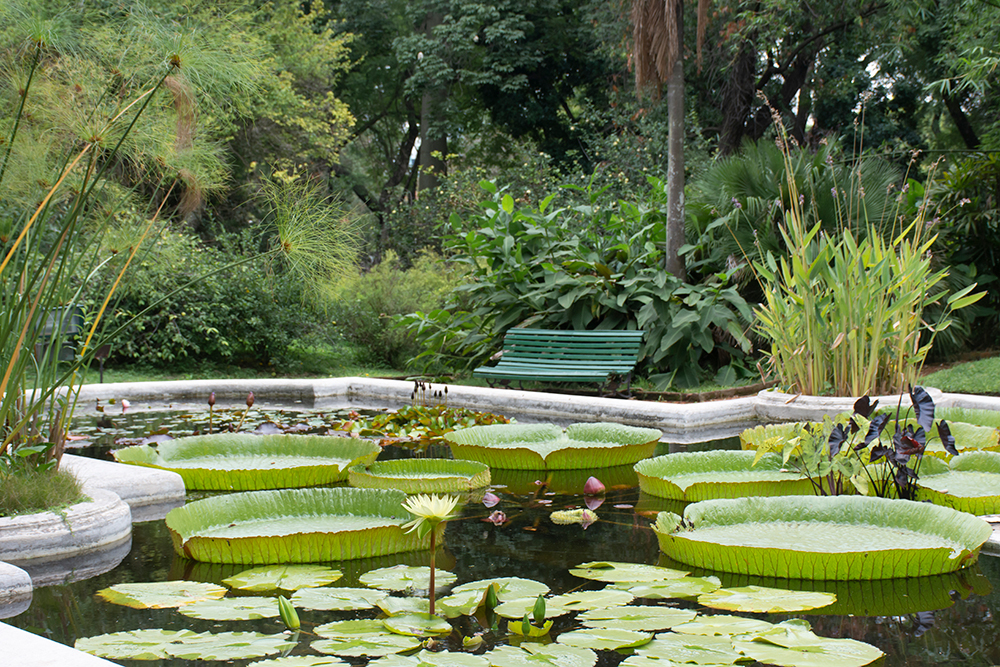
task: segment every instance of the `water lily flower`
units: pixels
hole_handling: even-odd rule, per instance
[[[454,511],[458,503],[458,497],[449,495],[443,496],[435,495],[419,494],[408,498],[402,502],[402,507],[415,516],[413,520],[403,525],[407,533],[417,531],[418,537],[422,538],[439,524],[450,519],[454,518]]]
[[[495,494],[491,492],[486,492],[483,498],[483,503],[487,508],[491,508],[497,505],[500,501],[500,497]]]
[[[606,489],[605,485],[595,477],[591,476],[586,481],[584,487],[584,495],[596,495],[603,494]]]
[[[497,510],[488,515],[490,516],[484,520],[499,526],[506,522],[507,518],[504,512]]]
[[[126,399],[122,399],[121,402],[122,413],[125,414],[130,407],[130,403],[131,402]]]

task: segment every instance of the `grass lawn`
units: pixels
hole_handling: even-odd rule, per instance
[[[945,369],[930,373],[922,377],[921,381],[923,385],[937,388],[946,392],[971,394],[1000,395],[1000,355],[980,360],[960,363]]]

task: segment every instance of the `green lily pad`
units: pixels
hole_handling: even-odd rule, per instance
[[[651,565],[617,562],[594,561],[582,564],[570,570],[571,574],[583,578],[613,583],[626,582],[656,582],[680,578],[689,574],[688,572]]]
[[[394,616],[415,613],[429,613],[429,599],[425,597],[409,597],[388,596],[378,601],[377,606],[388,616]]]
[[[955,571],[975,563],[980,548],[993,532],[990,525],[980,519],[945,507],[911,501],[858,496],[819,497],[813,496],[786,496],[703,501],[686,507],[684,527],[675,514],[661,513],[654,527],[662,552],[674,560],[712,570],[783,578],[854,580],[923,576]]]
[[[452,459],[422,458],[410,458],[371,462],[365,465],[353,466],[349,471],[349,481],[352,486],[364,488],[389,488],[403,490],[409,494],[426,493],[451,493],[470,490],[489,486],[491,479],[489,466],[481,462]]]
[[[246,570],[223,580],[225,584],[235,589],[254,592],[295,591],[300,589],[325,586],[338,580],[343,576],[341,571],[329,567],[314,565],[275,565]]]
[[[498,578],[479,580],[462,584],[452,589],[452,594],[458,594],[470,591],[478,591],[480,595],[484,594],[488,586],[494,583],[498,583],[497,598],[501,602],[513,599],[526,598],[535,598],[539,595],[546,595],[550,589],[546,584],[534,580],[515,577]]]
[[[928,500],[934,503],[977,515],[986,515],[1000,513],[1000,452],[969,452],[952,458],[947,471],[933,475],[922,472],[917,482],[917,500]]]
[[[385,632],[377,635],[360,635],[356,637],[327,639],[314,641],[310,644],[310,648],[321,653],[352,657],[375,657],[409,651],[420,647],[421,641],[417,638]]]
[[[308,588],[299,590],[292,596],[291,601],[295,607],[304,609],[328,611],[345,611],[367,609],[376,607],[380,601],[387,596],[385,592],[367,588],[336,587],[338,588],[323,587],[321,588]]]
[[[731,665],[745,660],[745,656],[734,649],[731,639],[727,636],[696,635],[680,634],[674,632],[660,633],[650,642],[636,649],[636,654],[651,659],[659,659],[681,663],[695,663],[703,665]]]
[[[596,591],[585,591],[560,595],[546,599],[545,618],[554,618],[571,612],[612,607],[626,605],[634,599],[632,595],[624,591],[608,588]],[[512,619],[521,619],[525,612],[531,613],[536,602],[536,598],[520,598],[502,603],[495,608],[495,613],[505,618]]]
[[[589,610],[578,616],[578,620],[582,621],[584,626],[592,628],[609,628],[650,632],[669,629],[678,624],[689,622],[697,616],[697,612],[693,610],[659,606],[641,606],[629,605],[604,609]]]
[[[810,481],[799,473],[785,470],[781,456],[774,454],[763,455],[755,464],[756,451],[710,450],[708,451],[675,453],[642,460],[635,465],[641,491],[654,496],[683,501],[693,502],[717,498],[731,498],[753,496],[798,495],[811,495],[813,491]]]
[[[178,580],[174,581],[141,583],[123,583],[98,591],[97,595],[111,603],[138,609],[149,608],[168,608],[186,605],[202,600],[223,598],[228,591],[223,587],[209,583]]]
[[[639,647],[653,639],[653,633],[621,629],[589,628],[585,629],[560,633],[557,639],[558,643],[578,648],[586,648],[600,650],[614,650]]]
[[[724,588],[699,596],[698,603],[708,607],[733,611],[764,613],[782,613],[814,609],[828,606],[836,601],[836,594],[821,592],[795,591],[751,585],[739,588]]]
[[[501,645],[486,654],[492,667],[593,667],[596,663],[598,655],[592,650],[557,644],[540,645],[535,643],[525,642],[519,647]]]
[[[345,480],[351,466],[373,462],[382,450],[375,442],[350,438],[333,438],[326,436],[278,434],[260,436],[236,433],[223,433],[180,438],[160,443],[155,449],[144,445],[129,447],[112,452],[119,462],[169,470],[180,474],[188,490],[248,491],[253,490],[319,486]]]
[[[331,639],[354,638],[365,636],[377,636],[386,635],[388,631],[380,619],[354,619],[331,622],[317,626],[313,630],[318,636]]]
[[[413,613],[391,616],[381,621],[387,629],[397,634],[419,637],[427,637],[451,634],[453,628],[447,621],[435,615],[420,613]]]
[[[815,635],[805,622],[793,620],[776,625],[771,629],[758,635],[752,640],[734,640],[734,647],[754,659],[765,663],[790,667],[859,667],[870,664],[884,655],[882,651],[866,643],[847,638],[825,638]]]
[[[201,635],[189,630],[176,631],[156,629],[130,630],[77,639],[74,646],[77,650],[104,658],[116,660],[153,660],[170,658],[165,647]]]
[[[579,423],[568,426],[566,430],[552,424],[503,424],[475,426],[448,433],[444,437],[450,444],[454,458],[481,461],[491,468],[533,470],[560,469],[596,469],[629,464],[651,456],[662,433],[657,429],[640,428],[611,423]]]
[[[464,653],[445,651],[439,652],[422,651],[412,656],[391,655],[370,662],[368,667],[490,667],[490,661],[485,657]]]
[[[695,577],[687,576],[682,578],[664,581],[643,582],[634,584],[626,582],[613,584],[614,588],[625,590],[637,598],[654,599],[692,599],[704,594],[721,588],[721,581],[715,576],[701,577]]]
[[[279,613],[277,600],[273,598],[243,597],[201,601],[180,607],[179,611],[184,615],[193,618],[225,621],[252,620],[277,617]]]
[[[693,620],[683,624],[676,625],[671,629],[676,633],[719,636],[740,635],[750,633],[759,633],[769,630],[774,624],[761,620],[739,616],[725,615],[700,615]]]
[[[333,656],[286,656],[284,657],[263,660],[250,663],[247,667],[346,667],[351,664]]]
[[[269,635],[253,632],[226,632],[222,633],[204,633],[167,646],[166,651],[171,657],[189,660],[232,660],[259,657],[274,654],[293,649],[297,643],[288,640],[287,636],[280,634]]]
[[[430,568],[422,566],[414,566],[399,565],[390,567],[381,568],[367,572],[359,577],[359,581],[367,586],[393,591],[426,590],[430,584]],[[443,587],[452,583],[457,579],[454,574],[445,570],[436,569],[435,583],[436,587]]]
[[[400,506],[406,495],[402,491],[344,488],[316,488],[312,489],[288,489],[227,494],[201,499],[171,510],[165,518],[175,550],[180,556],[204,562],[241,564],[294,563],[324,562],[372,557],[429,548],[430,535],[421,538],[403,529],[408,518]],[[443,534],[442,524],[437,530]]]

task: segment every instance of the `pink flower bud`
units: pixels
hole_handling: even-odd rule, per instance
[[[603,483],[595,477],[591,476],[587,480],[584,486],[584,495],[596,495],[603,494],[606,489]]]
[[[130,407],[130,402],[126,399],[122,399],[121,402],[122,413],[124,414]]]
[[[500,498],[495,494],[491,492],[486,492],[483,498],[483,503],[487,508],[491,508],[495,506],[500,502]]]
[[[216,396],[214,392],[211,392],[209,397],[208,400],[208,404],[211,408],[215,405],[216,401]]]
[[[254,403],[254,395],[252,391],[248,394],[246,401],[246,404],[248,409],[252,407]]]
[[[587,495],[584,499],[585,505],[591,510],[595,510],[602,505],[605,499],[603,496]]]

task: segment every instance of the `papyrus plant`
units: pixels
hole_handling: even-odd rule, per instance
[[[794,180],[789,178],[787,185],[790,202],[779,230],[788,254],[777,258],[770,252],[755,267],[764,287],[764,301],[756,310],[758,332],[771,342],[768,366],[787,391],[806,394],[850,396],[896,394],[913,384],[933,343],[935,335],[949,325],[951,313],[978,300],[984,293],[971,293],[975,284],[949,296],[942,282],[948,271],[933,266],[931,250],[936,237],[922,207],[904,226],[869,223],[865,235],[857,234],[845,223],[834,236],[823,232],[819,224],[809,224]],[[849,188],[858,195],[858,201],[841,202],[843,208],[864,208],[864,190],[861,186]],[[940,304],[936,321],[925,320],[929,305]]]

